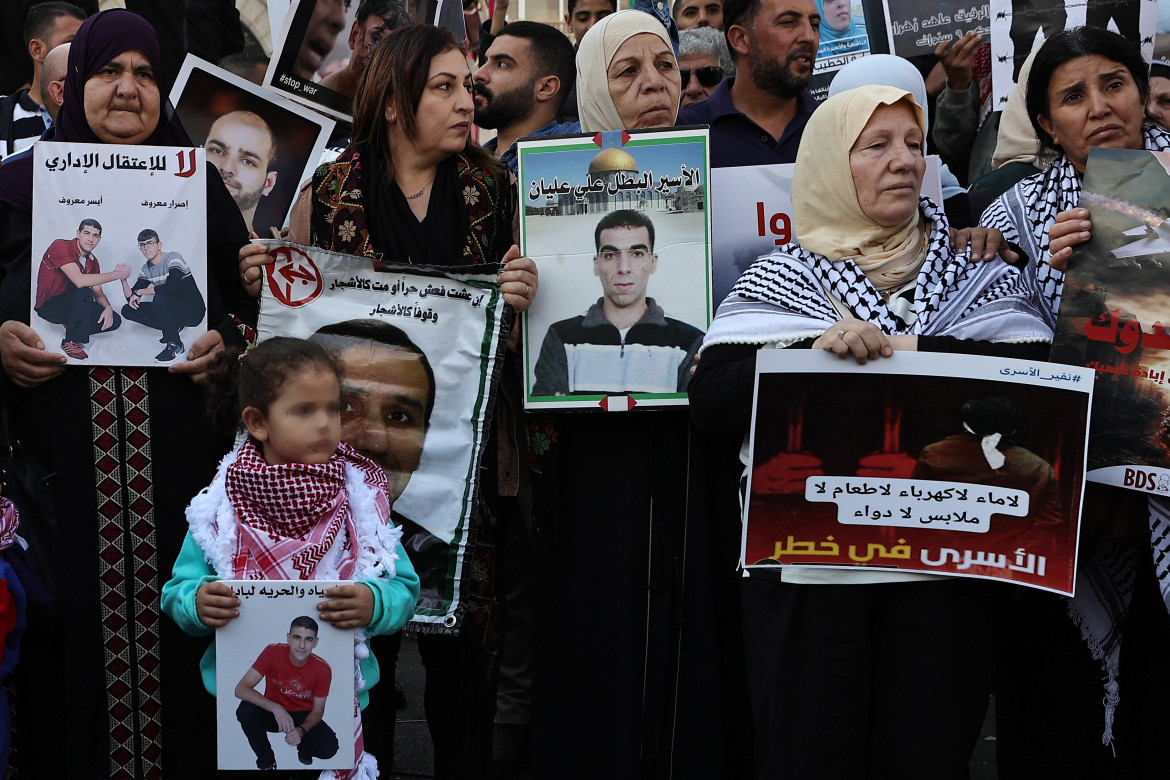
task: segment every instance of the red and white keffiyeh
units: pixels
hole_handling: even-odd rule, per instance
[[[219,576],[232,579],[343,580],[377,579],[384,572],[393,578],[401,530],[391,525],[388,483],[382,468],[343,442],[328,463],[268,465],[250,438],[224,459],[213,483],[192,501],[186,513],[192,534]],[[373,780],[379,776],[375,759],[364,752],[361,718],[356,692],[364,685],[357,662],[369,656],[365,634],[361,629],[355,632],[355,768],[349,771],[323,771],[320,780]]]

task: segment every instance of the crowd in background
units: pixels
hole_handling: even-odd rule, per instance
[[[1151,556],[1150,529],[1170,508],[1128,492],[1093,486],[1084,499],[1081,568],[1096,579],[1074,599],[984,582],[902,574],[810,576],[784,570],[741,576],[739,486],[758,349],[824,349],[862,364],[908,350],[1047,359],[1069,257],[1093,232],[1079,185],[1092,146],[1170,151],[1170,65],[1144,62],[1136,41],[1088,26],[1055,33],[1018,65],[1019,82],[1005,109],[992,111],[990,43],[973,32],[912,60],[873,53],[841,70],[822,104],[808,90],[819,46],[837,19],[857,30],[832,0],[686,0],[619,10],[613,0],[569,0],[563,27],[509,18],[509,0],[496,0],[490,16],[465,4],[469,47],[441,28],[413,24],[401,0],[358,0],[348,59],[328,83],[353,99],[353,118],[330,143],[329,159],[302,188],[285,235],[301,244],[388,261],[455,256],[461,265],[499,264],[504,301],[522,313],[540,292],[539,266],[515,247],[517,138],[684,125],[708,125],[713,168],[794,163],[794,242],[749,267],[719,310],[688,380],[690,408],[621,415],[528,414],[523,410],[517,339],[511,340],[484,457],[466,614],[458,636],[420,636],[436,778],[842,777],[963,778],[994,691],[999,777],[1158,777],[1170,623],[1163,598],[1168,568]],[[212,623],[165,597],[180,550],[191,560],[187,507],[232,447],[232,435],[200,423],[208,370],[215,355],[254,343],[264,249],[254,245],[228,173],[208,168],[208,333],[172,351],[166,368],[67,367],[54,342],[30,327],[32,144],[43,141],[168,145],[190,143],[165,98],[188,52],[259,84],[268,61],[244,35],[236,8],[228,1],[82,3],[4,3],[0,115],[0,323],[4,445],[38,469],[24,522],[40,595],[30,588],[20,661],[11,676],[11,766],[17,778],[214,778],[215,697],[206,694],[200,664]],[[428,549],[404,536],[396,612],[369,619],[381,684],[362,692],[364,746],[389,778],[394,763],[395,671],[405,623]],[[362,463],[383,467],[395,500],[390,456],[357,425],[340,433]],[[920,199],[926,153],[941,157],[943,203]],[[387,335],[371,352],[401,357],[406,346]],[[342,360],[359,334],[329,333]],[[529,447],[536,430],[551,446]]]

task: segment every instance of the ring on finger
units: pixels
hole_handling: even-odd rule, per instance
[[[844,340],[844,339],[846,335],[847,331],[843,330],[840,330],[838,334],[840,339]]]
[[[531,288],[527,283],[525,287],[526,287],[524,295],[525,298],[529,297],[530,292]]]

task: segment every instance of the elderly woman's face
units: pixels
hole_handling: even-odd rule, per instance
[[[664,127],[673,126],[678,109],[681,86],[676,60],[671,46],[654,33],[639,33],[626,40],[615,53],[607,69],[609,92],[625,129]]]
[[[1144,145],[1141,132],[1144,108],[1139,88],[1126,66],[1100,55],[1090,55],[1065,62],[1054,71],[1048,86],[1048,116],[1041,115],[1038,119],[1041,127],[1052,136],[1078,171],[1083,172],[1090,148],[1095,147],[1142,149]]]
[[[922,178],[926,167],[923,151],[923,138],[912,109],[903,100],[891,105],[881,106],[876,110],[850,150],[849,163],[859,204],[866,216],[883,227],[896,227],[906,222],[918,206]]]
[[[121,53],[104,65],[86,81],[84,88],[84,109],[88,124],[101,141],[106,143],[135,144],[145,141],[156,129],[160,115],[160,94],[152,64],[142,50],[132,49]]]

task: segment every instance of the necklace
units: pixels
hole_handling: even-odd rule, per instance
[[[424,187],[417,191],[416,193],[407,195],[405,196],[410,200],[414,200],[420,197],[433,183],[434,179],[432,181],[427,183]]]

